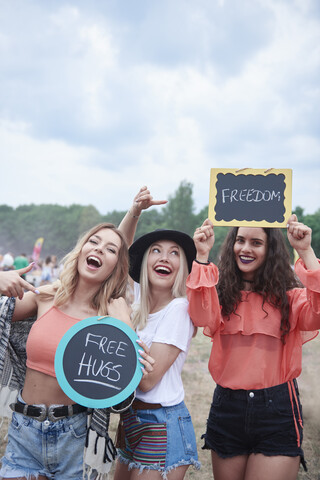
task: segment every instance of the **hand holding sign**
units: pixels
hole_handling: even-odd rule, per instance
[[[55,369],[58,382],[65,393],[75,402],[91,408],[106,408],[117,404],[125,400],[137,387],[142,377],[141,366],[138,357],[137,335],[128,325],[112,317],[91,317],[79,322],[69,329],[60,342],[57,349],[55,359]]]
[[[150,350],[147,346],[142,340],[138,339],[137,342],[143,349],[143,350],[139,349],[138,353],[142,356],[139,358],[140,364],[141,362],[144,366],[140,368],[142,368],[143,376],[144,377],[149,373],[153,371],[153,365],[155,364],[155,360],[150,356]]]

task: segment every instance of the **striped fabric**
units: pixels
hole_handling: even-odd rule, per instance
[[[138,422],[135,415],[128,411],[124,413],[123,418],[126,437],[126,450],[121,450],[124,457],[131,461],[138,462],[144,465],[152,465],[156,464],[163,468],[165,467],[166,460],[167,440],[167,431],[165,423],[144,423]]]

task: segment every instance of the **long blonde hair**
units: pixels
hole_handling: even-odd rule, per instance
[[[53,286],[54,304],[60,306],[66,303],[74,293],[79,279],[78,266],[78,259],[83,246],[88,242],[89,238],[100,230],[105,228],[113,231],[121,238],[121,244],[118,255],[118,259],[115,267],[110,276],[103,281],[91,300],[91,307],[96,310],[98,315],[106,315],[108,303],[111,298],[125,297],[128,278],[128,249],[126,241],[121,231],[116,228],[112,223],[100,223],[81,236],[73,250],[66,255],[63,260],[64,266],[59,279]]]
[[[147,264],[148,256],[152,247],[152,245],[146,250],[141,264],[140,283],[140,294],[139,305],[134,310],[132,317],[132,321],[135,329],[145,329],[150,311],[150,295],[149,282],[147,268]],[[180,260],[180,264],[178,272],[171,290],[173,299],[174,298],[186,297],[186,281],[188,274],[188,266],[186,256],[183,249],[178,245]]]

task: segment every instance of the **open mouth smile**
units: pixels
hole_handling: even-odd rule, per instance
[[[87,260],[87,265],[91,268],[96,269],[100,268],[102,266],[102,262],[99,257],[93,256],[88,256],[86,262]]]
[[[248,256],[246,256],[240,255],[239,258],[241,262],[241,263],[245,264],[249,264],[253,262],[255,259],[255,258]]]
[[[172,271],[169,267],[161,265],[154,267],[154,270],[157,274],[162,275],[164,276],[169,275],[173,272]]]

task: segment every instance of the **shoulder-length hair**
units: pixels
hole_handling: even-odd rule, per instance
[[[111,274],[101,284],[99,288],[93,296],[91,300],[91,307],[96,310],[98,315],[106,315],[108,303],[111,298],[125,297],[128,279],[128,249],[126,241],[121,231],[116,228],[112,223],[100,223],[81,236],[73,250],[66,255],[63,260],[64,266],[59,280],[54,287],[54,305],[60,306],[66,303],[74,293],[79,279],[78,266],[78,258],[83,247],[88,241],[91,236],[96,234],[100,229],[109,229],[115,232],[121,238],[121,243],[118,255],[118,259],[115,267]]]
[[[253,281],[252,290],[259,293],[262,297],[262,308],[266,301],[273,306],[277,307],[281,313],[281,338],[284,343],[285,335],[290,331],[289,312],[289,304],[286,292],[291,289],[302,286],[295,274],[291,266],[289,253],[284,240],[283,234],[279,229],[271,228],[262,228],[267,236],[267,252],[265,261],[255,273]],[[236,313],[237,306],[241,300],[241,291],[244,287],[242,279],[242,274],[237,265],[234,253],[234,246],[238,231],[238,227],[234,227],[229,232],[222,246],[218,263],[219,275],[219,281],[217,286],[217,290],[221,307],[223,316],[230,317],[231,313]]]
[[[152,245],[151,245],[144,254],[141,266],[140,281],[140,295],[139,306],[134,309],[133,317],[132,321],[135,328],[141,330],[145,328],[150,312],[150,292],[147,268],[147,261]],[[175,298],[186,297],[186,280],[189,273],[188,270],[188,266],[186,256],[183,249],[177,244],[179,250],[180,264],[172,289],[172,297]]]

